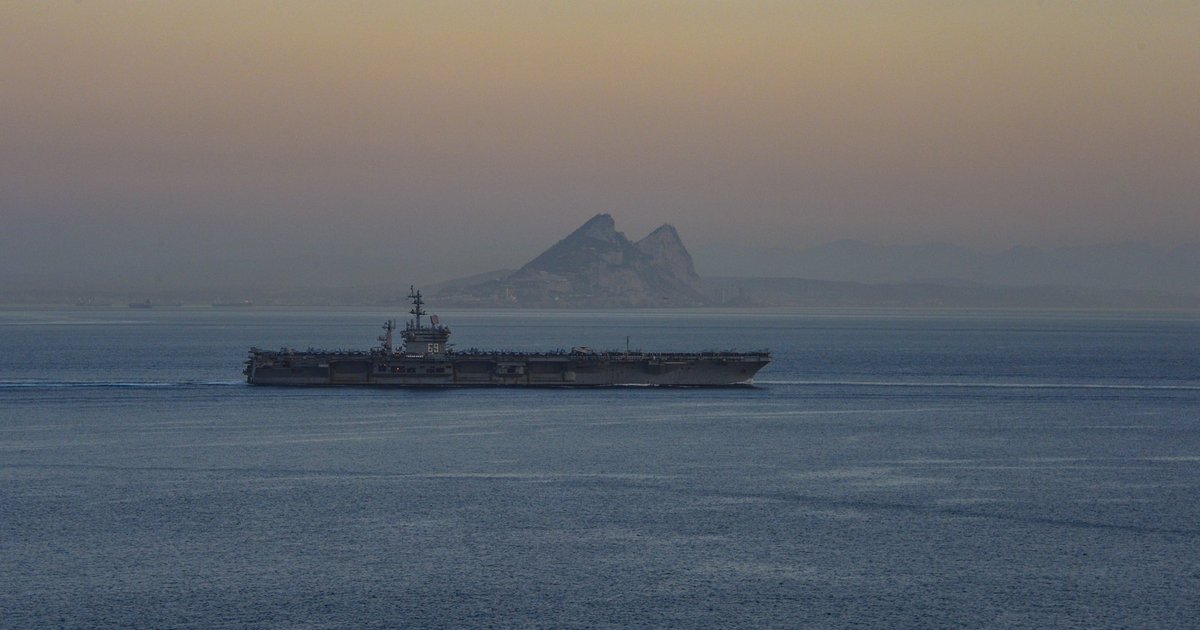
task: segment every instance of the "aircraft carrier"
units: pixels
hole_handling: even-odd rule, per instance
[[[249,384],[279,386],[460,387],[465,386],[524,386],[547,387],[631,386],[715,387],[724,386],[750,386],[756,373],[770,362],[769,351],[733,352],[656,353],[620,351],[597,352],[581,347],[556,352],[460,351],[449,348],[450,329],[431,315],[426,325],[421,292],[411,290],[412,317],[401,332],[404,346],[394,349],[395,321],[386,321],[380,346],[364,351],[337,351],[251,348],[244,372]]]

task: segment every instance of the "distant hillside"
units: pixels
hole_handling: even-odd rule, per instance
[[[939,243],[911,246],[874,244],[851,240],[804,248],[758,248],[730,245],[712,245],[696,249],[696,264],[706,276],[745,277],[781,276],[866,283],[901,283],[978,284],[1002,286],[1054,285],[1106,289],[1163,291],[1200,294],[1200,244],[1183,245],[1168,250],[1141,243],[1120,243],[1047,249],[1025,246],[1015,247],[996,253],[987,253],[951,244]]]
[[[976,308],[1104,308],[1127,309],[1200,309],[1200,295],[1155,291],[1102,289],[1062,286],[1003,286],[957,283],[865,283],[794,278],[704,278],[703,287],[719,305],[733,307],[861,307]]]
[[[954,245],[882,246],[847,240],[808,249],[759,249],[729,246],[707,247],[697,259],[707,272],[703,278],[676,229],[665,224],[635,243],[618,231],[610,214],[599,214],[516,270],[494,271],[420,287],[436,307],[578,308],[751,307],[890,307],[1200,309],[1200,244],[1163,250],[1136,243],[1044,250],[1025,246],[990,255]],[[123,308],[129,302],[148,300],[158,304],[252,301],[256,305],[401,305],[413,279],[377,274],[378,269],[401,267],[395,258],[356,258],[346,251],[281,258],[274,267],[256,269],[255,276],[244,276],[230,260],[222,283],[201,284],[202,277],[157,267],[166,277],[157,281],[130,277],[122,285],[103,287],[68,284],[0,288],[0,303],[108,305]],[[304,271],[305,282],[290,282],[282,267]],[[343,280],[347,270],[359,270],[357,283]]]
[[[723,252],[734,261],[712,277],[701,278],[676,229],[665,224],[635,243],[617,230],[612,216],[600,213],[516,271],[489,272],[428,287],[430,301],[444,307],[589,308],[712,306],[747,307],[804,306],[840,306],[1056,308],[1200,308],[1200,292],[1163,290],[1184,283],[1196,270],[1188,266],[1198,252],[1184,247],[1172,252],[1175,272],[1159,284],[1136,281],[1139,275],[1161,263],[1152,249],[1135,246],[1111,246],[1050,253],[1030,248],[1016,249],[989,258],[965,248],[939,244],[915,248],[875,246],[850,240],[798,252],[775,252],[777,259],[763,258],[761,252]],[[1056,278],[1090,279],[1089,273],[1124,278],[1124,289],[1101,288],[1095,284],[1047,281]],[[753,269],[760,269],[759,277],[736,277]],[[773,263],[764,270],[753,266],[765,260]],[[862,278],[856,282],[839,278]]]
[[[691,257],[674,227],[663,225],[635,244],[617,230],[613,218],[607,214],[598,214],[515,272],[492,277],[481,277],[477,283],[464,280],[442,283],[430,291],[431,299],[448,306],[594,307],[700,306],[710,303],[711,299],[699,290],[700,279],[695,271]]]

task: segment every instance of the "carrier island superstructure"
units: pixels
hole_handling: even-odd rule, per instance
[[[619,351],[596,352],[584,347],[554,352],[454,350],[449,345],[450,329],[431,315],[425,323],[424,301],[419,291],[410,290],[411,318],[400,333],[404,345],[394,348],[396,325],[392,319],[385,323],[380,345],[367,351],[271,350],[252,348],[244,371],[248,383],[256,385],[303,386],[450,387],[461,386],[527,386],[550,387],[625,386],[751,386],[754,375],[771,361],[768,351],[665,352]]]

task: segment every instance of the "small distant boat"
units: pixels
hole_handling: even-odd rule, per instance
[[[212,307],[217,308],[247,307],[251,307],[255,304],[250,300],[243,300],[228,302],[222,301],[212,302]]]
[[[149,309],[153,308],[152,302],[148,299],[140,302],[132,302],[128,303],[128,307],[132,309]]]

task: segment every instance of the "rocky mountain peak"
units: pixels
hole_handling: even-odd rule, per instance
[[[631,253],[636,254],[636,249],[622,233],[616,231],[614,219],[609,214],[598,214],[573,232],[524,266],[521,271],[545,271],[555,273],[580,272],[593,268],[598,264],[613,265],[623,265]]]
[[[681,281],[690,282],[698,279],[691,256],[684,245],[676,229],[671,224],[664,224],[636,243],[638,250],[648,257],[658,266],[669,271],[671,276]]]
[[[594,216],[577,229],[564,240],[570,240],[576,238],[589,238],[605,242],[617,243],[625,237],[615,229],[615,222],[612,216],[605,213],[601,213]]]
[[[639,245],[643,243],[664,242],[673,242],[682,245],[682,241],[675,227],[669,224],[663,224],[639,241]]]
[[[663,225],[635,244],[617,230],[613,218],[607,214],[598,214],[518,270],[506,277],[459,289],[459,296],[445,296],[463,303],[538,306],[676,306],[705,304],[709,301],[696,288],[699,279],[694,270],[691,257],[675,229],[669,225]]]

